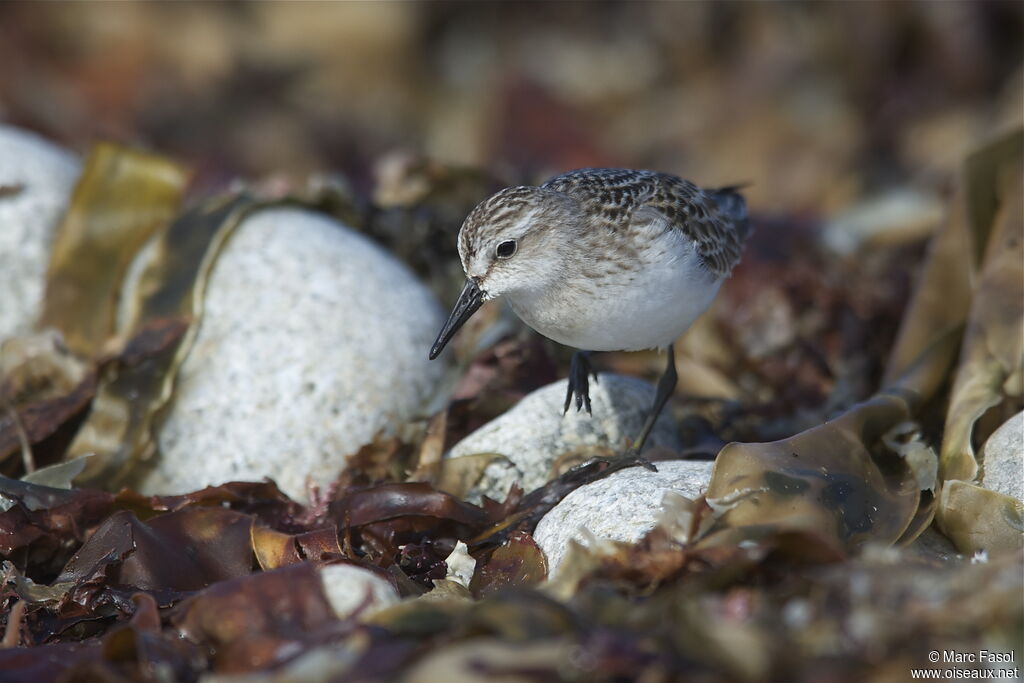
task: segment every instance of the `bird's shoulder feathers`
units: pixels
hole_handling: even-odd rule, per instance
[[[623,169],[580,169],[553,178],[542,185],[543,189],[558,191],[573,197],[597,225],[613,232],[624,232],[640,224],[649,225],[654,215],[662,215],[667,228],[680,231],[692,241],[706,268],[717,277],[727,275],[739,260],[749,229],[744,199],[734,188],[705,190],[688,181],[669,174]]]

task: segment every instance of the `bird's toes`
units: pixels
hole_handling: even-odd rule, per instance
[[[652,472],[658,472],[657,467],[649,460],[641,455],[639,451],[635,448],[631,448],[620,456],[631,465],[636,465],[641,466]]]

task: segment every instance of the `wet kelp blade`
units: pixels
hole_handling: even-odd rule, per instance
[[[1024,142],[1024,133],[1016,131],[973,153],[966,161],[945,225],[931,241],[926,261],[917,282],[913,296],[903,317],[900,332],[888,362],[883,385],[889,386],[905,375],[921,350],[952,330],[960,329],[966,322],[971,309],[977,275],[988,244],[992,224],[1001,201],[997,181],[1003,167],[1019,162],[1020,149]],[[954,347],[950,352],[947,369],[956,361]]]
[[[953,542],[960,551],[972,554],[980,551],[996,553],[1018,550],[1024,546],[1024,507],[1021,502],[1010,496],[986,489],[973,483],[957,480],[951,480],[944,483],[940,495],[936,517],[940,528]]]
[[[55,238],[47,276],[45,300],[38,326],[58,328],[70,350],[84,357],[95,357],[114,331],[117,305],[122,279],[139,248],[177,214],[189,175],[185,168],[165,158],[109,144],[99,144],[92,150]]]
[[[143,328],[126,349],[130,361],[108,368],[93,403],[91,412],[76,434],[65,455],[66,460],[94,453],[85,470],[76,481],[81,484],[112,488],[120,485],[138,459],[151,451],[154,446],[150,428],[153,417],[169,398],[168,371],[173,365],[191,320],[185,318],[168,318],[154,321]]]
[[[310,563],[303,562],[274,570],[221,582],[209,587],[182,604],[172,619],[184,640],[202,645],[209,652],[213,671],[217,673],[239,673],[273,667],[296,656],[314,642],[321,642],[344,635],[347,629],[339,623],[327,598],[319,574]]]
[[[925,345],[888,389],[824,424],[786,439],[768,443],[731,443],[719,453],[705,499],[718,516],[699,545],[721,544],[727,538],[737,542],[786,529],[816,535],[835,548],[852,551],[870,542],[885,544],[910,542],[929,525],[934,508],[934,498],[921,492],[932,483],[919,481],[914,468],[897,454],[879,447],[890,430],[911,419],[939,387],[960,339],[957,328],[934,337],[918,337]]]
[[[488,595],[507,588],[535,585],[543,581],[547,575],[547,563],[544,554],[529,534],[521,531],[511,534],[505,542],[477,562],[476,568],[469,587],[475,596]]]
[[[206,280],[221,248],[245,215],[263,204],[245,194],[200,204],[176,219],[144,254],[139,276],[127,283],[122,294],[127,300],[125,328],[149,331],[148,339],[159,346],[159,352],[150,354],[144,363],[121,365],[104,378],[89,417],[69,449],[67,458],[92,451],[98,455],[79,479],[80,483],[112,488],[124,484],[137,464],[153,454],[155,446],[151,428],[154,417],[171,399],[175,372],[186,356],[196,331],[196,323],[200,317]]]
[[[972,480],[977,475],[978,465],[972,442],[977,421],[991,408],[1004,406],[993,427],[1018,411],[1024,388],[1024,268],[1024,205],[1021,187],[1024,177],[1019,155],[1015,163],[1006,162],[998,190],[999,210],[995,215],[985,259],[977,284],[977,293],[971,308],[959,365],[957,370],[947,417],[941,455],[941,475],[943,479]]]
[[[1018,133],[994,144],[974,157],[975,161],[966,168],[976,176],[972,188],[976,232],[989,236],[984,261],[978,280],[947,414],[940,458],[940,478],[944,481],[937,512],[938,524],[963,552],[1010,550],[1024,548],[1024,502],[972,484],[980,474],[975,444],[983,443],[996,427],[1021,409],[1024,402],[1024,198],[1021,191],[1024,180],[1023,134]],[[1018,463],[1024,468],[1024,452]]]
[[[92,577],[102,575],[108,585],[143,590],[194,591],[216,582],[247,575],[252,572],[251,516],[219,507],[196,506],[158,516],[144,522],[128,511],[121,510],[108,517],[69,561],[57,579],[58,583],[72,581],[91,594],[99,589]]]
[[[0,400],[0,463],[18,453],[23,447],[23,440],[34,450],[36,446],[52,436],[66,424],[87,409],[95,393],[97,385],[96,373],[90,372],[79,384],[66,393],[58,397],[37,399],[17,408],[5,406]]]
[[[255,557],[261,569],[267,571],[304,561],[309,561],[319,564],[349,557],[341,545],[337,528],[332,526],[299,534],[287,534],[255,523],[251,529],[251,543]]]
[[[888,430],[910,417],[912,407],[907,399],[896,394],[882,394],[854,407],[834,420],[788,439],[767,443],[736,443],[726,446],[718,456],[705,499],[720,515],[708,534],[726,533],[740,542],[746,535],[757,536],[765,529],[790,529],[816,533],[840,548],[854,550],[871,541],[890,545],[900,538],[917,512],[921,492],[912,471],[893,455],[884,470],[868,450]]]

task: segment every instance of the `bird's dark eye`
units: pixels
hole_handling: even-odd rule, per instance
[[[496,257],[503,259],[507,259],[513,256],[517,250],[517,242],[514,240],[509,240],[500,243],[496,248]]]

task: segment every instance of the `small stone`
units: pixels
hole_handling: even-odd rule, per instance
[[[399,599],[398,593],[390,582],[367,569],[349,564],[332,564],[321,567],[320,572],[325,594],[338,619],[343,620],[353,617],[364,618],[373,612],[396,603]]]
[[[1024,501],[1024,411],[1007,420],[987,439],[982,452],[982,471],[981,484],[986,488]]]
[[[642,467],[634,467],[619,471],[605,478],[574,490],[544,516],[535,529],[534,540],[547,556],[550,578],[554,578],[572,540],[589,547],[593,539],[635,543],[657,526],[662,510],[662,499],[667,492],[674,492],[691,499],[698,498],[707,487],[715,462],[677,460],[656,462],[658,472],[652,472]]]
[[[446,579],[456,582],[464,587],[468,588],[472,579],[476,566],[476,560],[469,554],[467,545],[462,541],[458,541],[454,549],[445,560],[447,570]]]
[[[0,125],[0,290],[2,297],[0,308],[0,341],[30,331],[40,312],[52,242],[56,228],[66,208],[80,172],[80,164],[75,156],[33,134],[10,126]]]
[[[244,221],[228,242],[213,268],[205,294],[203,318],[194,344],[178,375],[172,407],[158,432],[159,454],[139,485],[147,493],[181,493],[234,480],[274,479],[283,491],[299,501],[307,497],[307,478],[322,487],[337,478],[345,459],[380,433],[390,433],[422,410],[435,391],[445,366],[427,359],[427,352],[444,319],[440,304],[403,264],[361,235],[323,215],[291,207],[259,211]]]
[[[597,381],[590,381],[592,416],[571,406],[569,411],[562,415],[568,380],[555,382],[532,392],[509,411],[481,427],[454,446],[445,457],[453,458],[481,453],[498,453],[509,460],[494,462],[486,468],[480,481],[468,495],[469,500],[477,501],[484,495],[502,501],[512,484],[517,483],[527,492],[537,489],[559,473],[553,471],[565,454],[574,452],[612,455],[624,452],[628,441],[637,436],[651,409],[655,393],[654,386],[637,379],[613,374],[601,373]],[[663,411],[648,439],[648,445],[677,450],[682,448],[675,421],[667,411]]]

